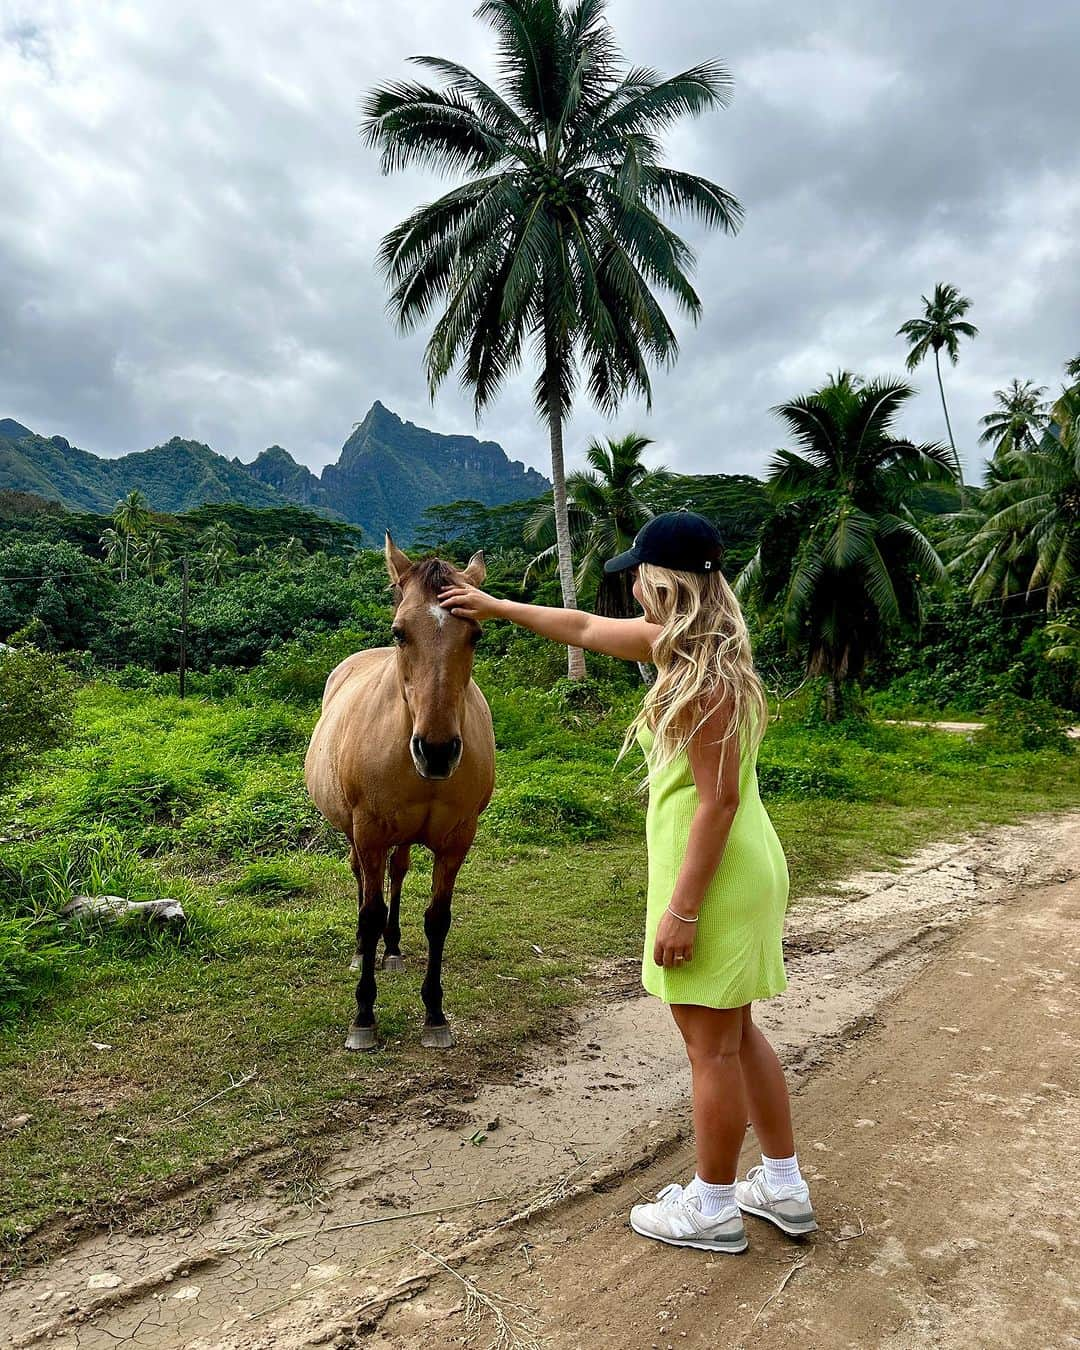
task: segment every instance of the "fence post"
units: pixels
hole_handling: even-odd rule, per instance
[[[189,577],[189,562],[186,553],[182,560],[182,579],[179,666],[179,698],[184,699],[186,690],[187,640]]]

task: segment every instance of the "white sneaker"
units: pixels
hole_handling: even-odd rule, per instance
[[[789,1185],[773,1188],[766,1182],[763,1164],[749,1169],[746,1180],[736,1183],[736,1200],[740,1210],[766,1219],[791,1236],[801,1236],[817,1230],[816,1218],[810,1202],[808,1185],[803,1181],[797,1185]]]
[[[716,1214],[707,1216],[702,1213],[699,1197],[691,1190],[686,1190],[678,1183],[670,1183],[658,1193],[655,1202],[635,1204],[630,1211],[630,1225],[635,1232],[673,1245],[687,1246],[704,1250],[736,1253],[744,1251],[748,1246],[741,1214],[737,1206],[732,1205]]]

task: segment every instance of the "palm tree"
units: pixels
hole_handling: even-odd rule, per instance
[[[632,592],[631,572],[604,573],[604,560],[629,547],[638,530],[654,513],[641,494],[664,487],[671,477],[662,465],[650,470],[639,457],[652,440],[633,432],[617,440],[592,440],[586,451],[587,470],[577,471],[567,476],[568,519],[572,545],[580,550],[575,582],[578,592],[595,584],[594,612],[611,617],[633,617],[638,611]],[[550,539],[555,529],[554,502],[544,498],[524,526],[524,537],[533,542]],[[557,561],[557,545],[553,542],[529,561],[524,575]],[[655,674],[646,663],[637,663],[644,683],[651,684]]]
[[[216,550],[222,552],[227,556],[234,556],[236,552],[235,535],[230,526],[224,521],[216,521],[203,529],[198,537],[197,542],[201,551]]]
[[[227,523],[219,520],[206,527],[199,535],[197,542],[201,553],[203,572],[214,585],[219,585],[226,571],[226,565],[237,553],[234,533]]]
[[[933,349],[939,389],[950,443],[956,459],[956,449],[943,388],[940,367],[940,351],[944,347],[955,367],[958,360],[959,336],[974,338],[978,333],[977,327],[962,319],[972,303],[969,299],[960,295],[956,287],[947,283],[937,283],[931,300],[921,296],[924,307],[924,316],[911,319],[902,324],[896,333],[908,339],[910,346],[906,364],[908,370],[913,371],[923,360],[929,351]]]
[[[307,552],[303,545],[295,536],[291,536],[281,547],[278,555],[281,562],[290,566],[298,566],[307,556]]]
[[[647,67],[626,68],[604,13],[607,0],[484,0],[474,13],[491,24],[497,36],[500,76],[497,89],[455,62],[432,56],[411,58],[446,82],[441,89],[421,82],[393,82],[374,89],[364,103],[363,135],[379,151],[384,173],[414,165],[467,174],[465,182],[410,215],[383,238],[377,259],[392,287],[391,306],[400,329],[408,332],[441,306],[424,355],[431,397],[459,361],[462,381],[472,389],[477,416],[521,363],[526,342],[539,367],[533,401],[549,432],[559,577],[565,606],[576,607],[562,436],[581,377],[598,409],[612,416],[628,391],[652,403],[648,363],[672,364],[679,344],[654,292],[663,289],[694,322],[703,308],[687,276],[695,261],[693,251],[661,218],[660,212],[681,212],[734,234],[743,210],[731,194],[708,179],[661,164],[660,135],[679,119],[728,104],[732,83],[722,64],[708,60],[666,80]],[[569,649],[570,676],[584,675],[584,653]]]
[[[159,577],[172,556],[172,550],[165,537],[160,530],[153,529],[148,531],[137,548],[137,556],[151,578]]]
[[[227,565],[234,556],[225,550],[217,547],[212,547],[203,551],[200,556],[203,575],[214,585],[220,585],[227,570]]]
[[[1046,627],[1047,636],[1052,640],[1052,644],[1046,651],[1047,659],[1072,662],[1077,667],[1073,685],[1080,688],[1080,614],[1074,614],[1070,617],[1057,619],[1048,623]]]
[[[112,515],[115,531],[123,541],[121,579],[127,582],[131,543],[138,540],[152,518],[147,500],[139,490],[132,490],[115,506]]]
[[[571,473],[567,478],[568,515],[572,543],[580,549],[575,581],[578,593],[595,583],[594,612],[613,617],[631,617],[637,612],[627,572],[612,574],[603,572],[603,560],[628,548],[639,529],[653,513],[642,494],[664,485],[670,476],[662,466],[651,469],[641,462],[641,454],[652,440],[632,432],[620,439],[592,440],[586,451],[587,469]],[[535,543],[551,539],[555,528],[554,502],[544,497],[523,528],[526,539]],[[557,562],[557,543],[551,542],[530,560],[526,573]]]
[[[982,496],[984,519],[957,565],[976,563],[971,588],[978,598],[986,589],[986,577],[1008,566],[1018,579],[1028,599],[1043,592],[1047,611],[1056,610],[1072,601],[1080,568],[1080,388],[1065,389],[1052,410],[1050,422],[1036,447],[1012,451],[995,462],[998,473]]]
[[[965,488],[961,510],[939,518],[944,532],[940,552],[949,559],[948,570],[963,577],[974,601],[984,603],[996,599],[1003,601],[1023,594],[1033,563],[1025,557],[1025,540],[1020,532],[991,522],[997,512],[987,505],[989,491],[1017,476],[1016,467],[1010,467],[1002,457],[991,460],[986,465],[983,489]]]
[[[1007,389],[993,391],[998,406],[996,410],[980,419],[984,430],[979,439],[981,444],[994,443],[994,456],[1008,453],[1012,450],[1034,448],[1047,422],[1047,405],[1042,397],[1046,392],[1046,386],[1036,386],[1029,380],[1022,382],[1013,378]]]
[[[115,565],[119,559],[122,563],[124,555],[124,540],[120,533],[114,528],[107,528],[99,539],[99,543],[103,550],[106,562],[110,565]]]
[[[1080,381],[1080,353],[1065,363],[1064,369],[1067,377],[1072,381]]]
[[[917,445],[893,435],[894,421],[915,390],[900,380],[881,378],[867,382],[842,371],[819,390],[773,409],[786,423],[801,450],[779,450],[773,459],[766,479],[774,510],[763,526],[758,552],[735,581],[740,595],[755,594],[765,608],[779,611],[789,644],[807,648],[807,675],[825,677],[824,714],[831,721],[843,712],[848,688],[858,683],[868,658],[881,649],[889,632],[918,622],[924,586],[941,578],[943,567],[936,550],[915,522],[910,502],[920,484],[954,484],[960,472],[951,449],[936,443]]]

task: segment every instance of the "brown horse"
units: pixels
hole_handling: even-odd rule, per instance
[[[436,557],[412,563],[386,533],[385,559],[397,602],[392,629],[395,646],[362,651],[347,658],[330,673],[304,765],[307,790],[321,814],[350,840],[350,862],[358,884],[359,910],[354,968],[361,971],[356,990],[357,1011],[345,1044],[350,1051],[375,1048],[376,950],[380,933],[384,940],[384,969],[401,969],[399,899],[414,843],[424,844],[434,853],[433,889],[424,924],[428,947],[427,969],[421,992],[426,1011],[422,1045],[448,1048],[454,1041],[442,1007],[441,965],[456,877],[473,841],[479,816],[490,800],[494,783],[494,739],[488,703],[471,677],[479,623],[452,615],[435,600],[440,589],[462,579],[479,586],[486,573],[482,552],[474,554],[463,572]],[[383,899],[388,857],[390,882],[389,911]]]

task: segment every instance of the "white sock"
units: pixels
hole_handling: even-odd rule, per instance
[[[798,1186],[804,1182],[798,1165],[797,1154],[792,1154],[789,1158],[776,1159],[767,1157],[761,1154],[766,1183],[773,1189],[788,1186]]]
[[[692,1192],[699,1198],[701,1213],[706,1216],[713,1216],[726,1209],[735,1207],[735,1183],[723,1184],[705,1183],[696,1172],[693,1180],[686,1189]]]

